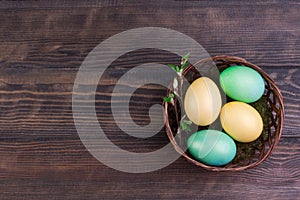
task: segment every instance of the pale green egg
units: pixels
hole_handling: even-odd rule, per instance
[[[243,66],[233,66],[226,68],[220,75],[220,84],[223,90],[226,94],[226,95],[235,100],[240,101],[247,103],[255,102],[256,101],[261,98],[264,92],[265,88],[264,80],[263,79],[261,75],[255,70],[249,67]]]
[[[215,166],[220,166],[225,165],[232,161],[236,154],[236,145],[232,138],[226,134],[220,131],[214,130],[203,130],[195,133],[190,136],[187,141],[188,149],[191,154],[195,159],[208,165]]]

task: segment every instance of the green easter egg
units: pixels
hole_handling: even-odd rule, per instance
[[[244,66],[233,66],[226,68],[220,75],[220,84],[223,90],[226,94],[226,95],[235,100],[240,101],[247,103],[255,102],[256,101],[261,98],[264,92],[265,88],[264,80],[260,74],[252,68]]]
[[[236,154],[236,145],[232,138],[226,134],[220,131],[214,130],[203,130],[195,133],[190,136],[187,141],[188,149],[191,154],[195,159],[208,165],[215,166],[220,166],[225,165],[232,161]]]

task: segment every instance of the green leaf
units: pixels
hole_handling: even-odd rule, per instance
[[[171,101],[171,99],[167,97],[163,97],[163,100],[168,103],[172,102]]]
[[[182,57],[182,60],[187,60],[190,55],[190,53],[188,53]]]
[[[191,130],[189,126],[190,125],[193,123],[189,120],[181,120],[181,124],[180,122],[181,126],[181,129],[185,131],[190,132]]]
[[[168,64],[168,66],[172,68],[174,71],[178,72],[179,71],[179,67],[173,64]]]
[[[169,95],[169,99],[170,97],[171,99],[175,97],[174,93],[170,93]]]
[[[175,69],[176,65],[172,64],[168,64],[168,66],[174,69]]]
[[[182,130],[186,130],[187,128],[187,123],[186,125],[183,121],[181,124],[181,126]]]
[[[188,58],[190,54],[189,52],[187,55],[186,53],[186,55],[182,57],[180,69],[180,73],[182,73],[182,72],[188,65]]]
[[[192,123],[192,121],[188,120],[183,120],[186,124],[191,125]]]
[[[181,126],[182,130],[189,132],[191,131],[190,127],[188,126],[189,124],[188,125],[184,119],[182,122],[181,120]]]
[[[164,97],[163,100],[166,102],[170,103],[173,99],[175,97],[174,93],[170,93],[168,97]]]

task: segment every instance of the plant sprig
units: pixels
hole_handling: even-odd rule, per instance
[[[173,64],[169,64],[167,65],[175,71],[176,71],[179,76],[179,80],[182,85],[182,73],[184,69],[188,66],[188,58],[190,55],[190,53],[188,53],[182,57],[181,61],[180,66],[178,66]],[[175,95],[180,96],[177,91],[178,89],[178,81],[176,77],[174,80],[173,86],[174,88],[172,89],[175,89],[174,92],[171,92],[168,97],[164,97],[163,100],[166,102],[171,103]]]
[[[169,68],[170,67],[179,74],[181,75],[183,71],[188,65],[188,58],[190,55],[190,53],[189,53],[185,55],[184,55],[181,60],[181,63],[180,64],[182,65],[178,66],[173,64],[168,64]]]
[[[174,70],[177,74],[178,75],[174,78],[173,85],[173,90],[169,95],[169,96],[163,98],[165,102],[173,104],[175,108],[176,118],[177,122],[179,125],[179,127],[177,131],[179,134],[181,131],[190,132],[191,132],[190,124],[191,126],[192,122],[191,121],[186,119],[186,115],[182,116],[178,116],[177,107],[175,104],[175,99],[174,99],[176,96],[176,101],[178,101],[180,105],[183,101],[182,90],[184,77],[182,73],[189,63],[188,60],[190,53],[184,55],[181,60],[180,65],[169,64],[168,66]],[[182,139],[180,134],[180,144]]]

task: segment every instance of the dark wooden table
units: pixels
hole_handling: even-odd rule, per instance
[[[19,1],[0,1],[0,145],[0,199],[300,199],[300,91],[300,5],[299,1],[237,1],[191,1],[187,0],[171,1],[127,1],[108,0],[104,1]],[[182,158],[164,168],[154,172],[135,174],[117,171],[102,164],[87,151],[77,133],[72,116],[72,97],[73,85],[77,71],[85,58],[92,49],[107,38],[120,32],[134,28],[150,26],[169,28],[182,32],[199,42],[212,56],[223,54],[243,57],[260,66],[272,76],[283,94],[285,107],[285,119],[282,138],[272,155],[264,162],[256,168],[240,172],[210,172],[192,165]],[[104,129],[112,141],[126,150],[138,152],[150,152],[168,143],[164,129],[153,138],[139,139],[128,137],[114,125],[109,105],[110,95],[117,78],[134,63],[138,65],[141,60],[149,62],[161,58],[161,52],[133,54],[129,59],[125,56],[122,65],[103,80],[102,86],[97,89],[96,101],[97,115],[105,120]],[[137,91],[131,108],[133,119],[140,125],[149,123],[148,110],[152,104],[161,102],[165,89],[161,87],[145,86]]]

